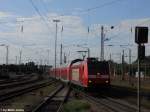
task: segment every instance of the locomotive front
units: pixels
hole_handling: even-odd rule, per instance
[[[104,61],[97,61],[99,60],[94,58],[90,58],[88,59],[87,60],[88,76],[88,87],[96,87],[109,86],[110,84],[110,77],[109,70],[109,66],[108,62]]]

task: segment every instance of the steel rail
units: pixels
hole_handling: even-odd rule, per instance
[[[20,82],[24,80],[31,79],[33,77],[35,77],[35,75],[29,75],[31,76],[26,77],[28,76],[23,76],[18,79],[8,79],[2,80],[1,79],[0,84],[7,84],[11,83]]]
[[[52,99],[55,98],[56,95],[62,91],[64,90],[62,89],[65,89],[64,85],[60,85],[62,86],[59,86],[56,90],[49,94],[47,98],[42,101],[37,107],[32,110],[32,112],[42,112],[43,110],[42,109],[47,105],[50,103],[54,102],[56,101]],[[63,100],[56,100],[57,102],[55,103],[60,103],[56,105],[59,106],[55,109],[53,109],[53,112],[61,112],[62,110],[63,105],[67,100],[70,94],[71,89],[69,88],[67,91],[67,92],[64,97]],[[48,111],[50,112],[50,110]]]
[[[13,98],[21,95],[29,92],[34,90],[39,89],[43,87],[45,87],[54,83],[56,81],[53,81],[49,82],[44,82],[32,85],[32,86],[25,87],[21,88],[18,90],[6,93],[7,94],[0,95],[0,102]]]
[[[135,112],[138,110],[132,106],[123,104],[123,103],[112,100],[112,98],[110,101],[110,98],[104,97],[105,98],[100,98],[94,97],[85,93],[85,92],[80,91],[76,89],[73,89],[78,92],[82,95],[82,97],[86,99],[90,102],[91,101],[95,102],[96,105],[100,106],[104,105],[103,106],[108,108],[112,111],[110,112]]]
[[[19,82],[14,82],[6,84],[1,84],[0,86],[0,90],[7,89],[8,88],[12,88],[17,86],[21,86],[35,82],[39,81],[39,79],[31,79],[33,80],[29,79],[31,80],[27,79]]]
[[[63,104],[67,102],[71,91],[71,87],[69,87],[68,91],[63,101],[59,107],[57,111],[58,112],[62,112],[63,110],[62,111],[63,105]]]

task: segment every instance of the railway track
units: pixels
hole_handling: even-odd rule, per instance
[[[46,98],[36,107],[31,111],[34,112],[60,112],[62,111],[62,107],[65,102],[66,102],[69,96],[70,91],[71,91],[69,87],[64,87],[64,85],[59,86],[55,91],[54,91],[50,94],[49,94],[47,98]]]
[[[112,103],[114,108],[115,106],[120,109],[123,110],[119,112],[126,112],[128,108],[128,112],[136,112],[137,111],[137,107],[134,103],[134,106],[133,104],[129,104],[129,103],[125,101],[120,99],[116,99],[106,96],[102,95],[104,96],[101,97],[106,98],[104,99]],[[142,107],[141,108],[141,112],[149,112],[149,110]]]
[[[38,83],[43,82],[37,79],[31,79],[29,80],[28,80],[16,83],[10,83],[5,85],[4,83],[4,85],[0,85],[0,96],[4,94],[7,94],[12,92],[15,91],[19,90],[19,89],[27,87],[31,85],[31,86]]]
[[[35,77],[35,75],[31,75],[29,76],[24,76],[19,79],[8,79],[2,80],[0,81],[0,85],[8,84],[17,82],[21,82],[25,80],[31,79],[31,78]]]
[[[19,82],[24,80],[24,78],[22,79],[12,79],[2,80],[1,79],[0,84],[5,84],[8,83],[6,84],[14,82]]]
[[[52,81],[48,80],[46,81],[44,81],[33,84],[27,85],[24,87],[20,87],[13,89],[15,90],[9,91],[8,91],[5,93],[0,94],[0,102],[13,98],[18,96],[29,92],[35,90],[49,85],[54,83],[56,81]]]
[[[38,79],[36,78],[32,78],[34,79],[26,79],[18,81],[6,83],[4,84],[0,84],[0,90],[2,90],[15,87],[20,86],[24,86],[22,85],[33,83],[38,81]]]
[[[122,96],[135,96],[136,98],[137,94],[137,90],[135,89],[130,88],[126,87],[123,87],[111,85],[111,90],[110,88],[111,93],[110,91],[111,94],[108,93],[109,97],[110,96],[118,97],[121,93]],[[146,90],[144,90],[142,89],[140,93],[141,97],[145,97],[144,98],[150,99],[150,91]]]
[[[105,96],[102,95],[101,97],[97,97],[89,95],[88,94],[78,90],[73,89],[77,92],[79,92],[79,94],[81,94],[83,98],[84,98],[88,101],[93,103],[99,107],[100,106],[101,106],[105,107],[107,111],[105,112],[135,112],[137,111],[137,107],[133,105],[131,105],[124,101],[117,99],[115,99]],[[149,110],[144,109],[143,108],[141,112],[149,112]]]

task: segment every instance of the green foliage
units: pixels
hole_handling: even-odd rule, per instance
[[[115,72],[117,75],[122,75],[122,70],[124,70],[124,73],[132,73],[130,74],[135,75],[137,71],[137,60],[133,62],[132,62],[130,66],[129,64],[125,62],[123,67],[122,63],[118,63],[110,61],[109,64],[110,62],[110,68],[111,74],[112,72],[113,74],[115,69]],[[148,56],[143,60],[141,60],[141,67],[140,68],[143,73],[147,76],[150,76],[150,56]]]
[[[44,74],[42,73],[46,72],[47,69],[51,68],[51,66],[41,65],[39,66],[34,64],[36,63],[33,62],[29,62],[25,64],[23,64],[23,63],[19,65],[12,64],[8,65],[2,64],[4,65],[0,65],[0,78],[6,77],[7,78],[8,77],[8,73],[11,72],[16,73],[18,75],[23,74],[21,73],[28,74],[35,73]],[[3,75],[4,74],[6,75]]]
[[[65,104],[63,108],[63,112],[88,112],[90,109],[90,104],[82,100],[74,100],[72,101],[71,101]]]

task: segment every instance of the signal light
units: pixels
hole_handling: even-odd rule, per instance
[[[144,59],[145,57],[145,46],[143,45],[139,45],[138,48],[138,59]]]
[[[92,83],[91,79],[90,81],[89,79],[89,83]]]
[[[110,82],[108,81],[108,80],[104,82],[106,83]]]
[[[135,42],[139,44],[142,43],[147,43],[148,41],[148,27],[139,27],[139,26],[135,28]]]

